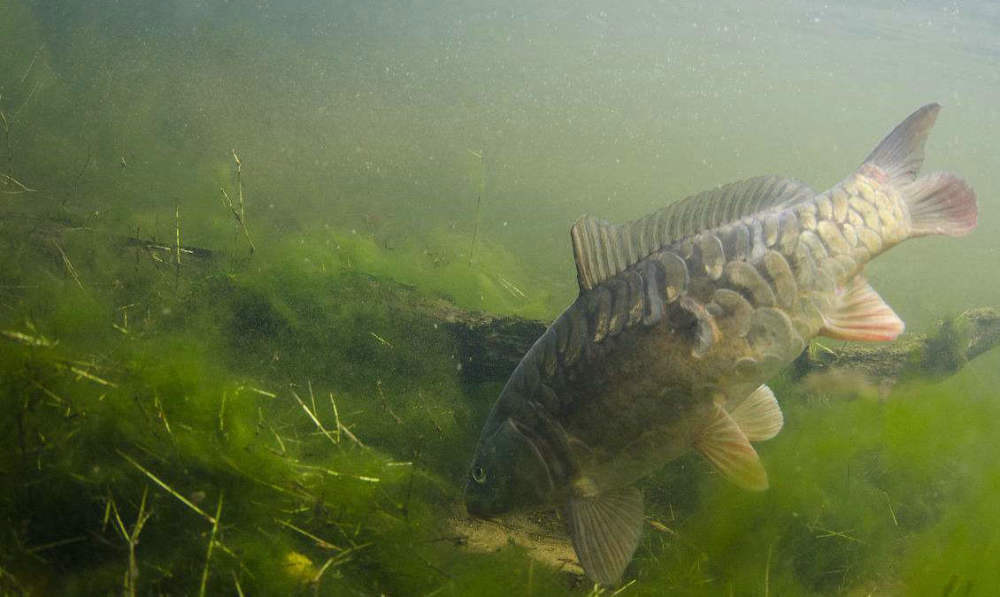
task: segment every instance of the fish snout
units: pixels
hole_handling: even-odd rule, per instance
[[[466,485],[464,496],[465,507],[469,515],[478,518],[491,518],[503,513],[504,508],[500,507],[497,501],[483,491],[482,487],[470,480]]]

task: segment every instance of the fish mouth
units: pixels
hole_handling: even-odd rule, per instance
[[[489,506],[475,500],[471,500],[466,496],[465,503],[466,511],[471,517],[483,519],[491,519],[496,517],[503,513],[503,511],[499,509],[489,507]]]
[[[471,481],[466,483],[463,499],[466,510],[469,515],[476,518],[485,519],[490,519],[501,515],[509,511],[509,508],[483,494],[480,488]]]

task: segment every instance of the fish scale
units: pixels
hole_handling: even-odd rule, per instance
[[[525,355],[508,380],[483,427],[466,486],[466,505],[471,514],[488,516],[521,507],[563,507],[576,552],[587,574],[600,584],[617,584],[638,543],[643,524],[642,497],[634,483],[690,449],[698,451],[725,477],[747,489],[766,489],[768,476],[750,442],[770,439],[784,424],[777,401],[764,382],[794,359],[815,335],[854,340],[890,340],[902,333],[903,323],[865,281],[862,271],[868,261],[907,238],[931,234],[962,235],[975,228],[977,213],[975,193],[956,176],[946,173],[918,177],[924,142],[940,107],[933,103],[914,112],[879,144],[857,171],[820,195],[799,182],[771,175],[715,188],[670,205],[647,217],[619,226],[586,216],[570,230],[581,293]]]

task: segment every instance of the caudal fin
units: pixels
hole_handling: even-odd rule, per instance
[[[959,236],[969,233],[976,227],[978,214],[975,192],[962,180],[951,173],[935,173],[918,179],[917,175],[923,164],[925,142],[940,110],[940,104],[932,103],[919,108],[890,132],[864,161],[859,171],[879,181],[896,186],[901,189],[909,208],[913,236],[943,234],[953,236]]]
[[[902,191],[909,208],[913,236],[940,234],[952,236],[961,236],[969,233],[976,227],[978,216],[977,199],[974,191],[965,181],[950,173],[935,173],[920,178],[903,187]]]

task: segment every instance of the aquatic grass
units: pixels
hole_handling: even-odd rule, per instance
[[[337,517],[346,517],[348,531],[361,531],[362,527],[352,521],[357,515],[372,511],[372,499],[384,500],[385,487],[391,487],[392,499],[381,507],[392,524],[402,524],[402,486],[412,493],[414,503],[408,506],[406,517],[416,520],[426,516],[422,494],[423,481],[413,484],[407,466],[388,466],[392,462],[372,451],[344,450],[320,459],[310,446],[320,439],[302,431],[291,432],[288,443],[291,455],[281,458],[257,445],[259,440],[230,448],[213,436],[214,425],[206,425],[198,420],[201,416],[175,410],[171,415],[176,431],[171,435],[162,433],[147,434],[159,425],[155,418],[148,419],[133,432],[124,412],[116,412],[114,418],[95,428],[103,444],[134,445],[135,454],[115,450],[127,465],[125,470],[103,461],[102,450],[87,450],[87,459],[112,473],[99,472],[93,464],[65,462],[55,468],[68,470],[91,470],[87,484],[96,493],[103,484],[128,484],[142,478],[158,487],[171,501],[154,503],[160,522],[164,516],[185,518],[184,510],[193,510],[196,518],[212,518],[191,500],[206,500],[200,487],[218,487],[218,493],[231,492],[244,498],[226,510],[234,524],[248,516],[259,516],[268,510],[268,501],[282,512],[281,503],[290,499],[307,507],[291,510],[307,513],[312,509],[306,505],[317,499],[326,500]],[[167,555],[155,547],[160,541],[154,524],[145,531],[144,552],[149,560],[156,561]],[[287,513],[264,527],[279,526],[296,535],[315,524],[315,513],[302,522],[278,523]],[[74,443],[87,440],[90,432],[78,429]],[[102,403],[121,403],[120,398],[106,396]],[[188,470],[182,481],[177,476],[178,465]],[[289,547],[284,559],[302,549]],[[284,535],[284,531],[271,529],[267,535]],[[344,530],[340,530],[333,542],[341,542]],[[206,444],[216,444],[216,449],[205,451]],[[265,499],[247,509],[256,500],[255,495]],[[145,427],[146,437],[136,437]],[[94,519],[99,508],[92,506]],[[208,573],[203,571],[201,579],[207,579]],[[92,412],[87,417],[99,416]]]
[[[242,176],[242,163],[236,153],[236,149],[232,149],[232,153],[235,169],[235,184],[238,201],[235,205],[229,194],[224,188],[220,188],[224,204],[231,212],[239,228],[243,233],[249,246],[249,250],[251,255],[257,250],[248,229],[244,194],[244,190]]]
[[[993,424],[1000,415],[1000,404],[989,390],[998,380],[998,356],[994,353],[971,365],[957,375],[933,386],[917,388],[912,399],[920,401],[894,431],[893,458],[901,470],[914,472],[927,487],[925,493],[929,508],[938,513],[906,547],[901,569],[901,579],[910,595],[939,595],[988,594],[1000,581],[995,567],[989,564],[1000,551],[999,520],[993,505],[1000,486],[1000,466],[990,450],[986,449],[995,433]],[[908,425],[922,431],[919,441],[903,440]]]
[[[275,247],[275,266],[283,264],[295,271],[330,273],[342,271],[364,272],[375,277],[386,278],[417,287],[427,294],[446,296],[459,306],[494,313],[507,313],[530,317],[552,318],[563,305],[552,304],[550,294],[543,290],[536,290],[533,276],[510,254],[481,240],[477,244],[477,257],[473,264],[468,263],[465,248],[466,239],[454,232],[439,229],[426,231],[391,250],[381,246],[373,239],[365,235],[330,228],[303,232],[295,238],[282,240]]]
[[[143,504],[135,489],[153,486],[149,507],[122,513],[123,519],[155,513],[144,528],[126,592],[187,586],[285,590],[289,587],[369,587],[396,582],[370,573],[377,544],[405,536],[416,541],[411,524],[428,530],[439,513],[428,493],[455,501],[454,485],[426,471],[450,445],[445,440],[414,446],[413,437],[456,433],[447,403],[461,398],[449,356],[434,368],[411,359],[417,343],[439,344],[444,330],[399,334],[408,324],[393,321],[388,310],[392,296],[367,307],[339,309],[309,303],[326,289],[337,289],[328,299],[336,303],[370,285],[372,279],[350,275],[322,285],[317,294],[293,294],[279,319],[288,330],[275,339],[283,357],[291,358],[344,341],[343,336],[325,340],[323,331],[352,321],[347,338],[373,343],[363,352],[337,358],[363,368],[341,384],[337,376],[271,381],[231,369],[234,364],[272,356],[264,345],[232,341],[250,329],[232,325],[246,314],[235,308],[255,293],[234,284],[235,278],[182,267],[179,278],[148,263],[133,272],[115,262],[131,258],[106,251],[98,261],[82,260],[81,275],[96,281],[133,273],[117,290],[147,307],[119,331],[110,324],[123,321],[120,310],[100,306],[121,302],[126,297],[83,293],[75,300],[94,305],[86,310],[67,300],[54,313],[38,312],[44,330],[24,329],[34,339],[58,331],[59,343],[36,346],[14,341],[16,359],[3,359],[9,383],[4,405],[21,409],[23,388],[32,388],[30,403],[52,404],[24,412],[33,427],[44,428],[46,469],[67,487],[58,489],[50,480],[36,486],[61,497],[82,493],[91,497],[70,509],[82,513],[79,530],[98,528],[112,487],[116,506]],[[121,581],[124,564],[98,564],[77,552],[77,566],[90,571],[84,584],[73,572],[64,575],[59,584],[66,591],[86,592]],[[204,542],[213,524],[202,515],[224,495],[240,497],[225,500],[228,528],[216,528],[219,540]],[[103,385],[59,365],[86,362],[101,353],[99,373],[115,385]],[[34,544],[60,542],[74,527],[63,517],[57,527],[33,530]],[[8,512],[46,510],[41,502],[15,493],[3,506]],[[31,290],[40,296],[77,287],[72,280],[54,275],[48,286]],[[196,558],[207,564],[191,574],[169,568],[168,562]],[[40,416],[69,402],[72,395],[72,417],[53,420]],[[326,548],[308,537],[321,537],[342,549],[331,556],[313,552]],[[322,329],[301,314],[316,307],[330,315],[318,318]],[[320,430],[317,423],[344,431],[338,444]],[[191,303],[190,296],[207,290],[217,299],[210,303]],[[163,533],[172,526],[182,529],[183,544]],[[388,347],[370,335],[373,325],[392,342]],[[389,408],[401,416],[399,424],[384,426]],[[323,366],[310,360],[297,366],[316,374]],[[395,443],[397,455],[417,457],[416,462],[385,455]],[[373,384],[349,381],[375,378],[374,371],[385,381]],[[293,398],[307,395],[309,414]],[[57,260],[48,265],[54,273],[62,266]],[[68,558],[73,546],[57,548]],[[20,451],[11,446],[3,453],[15,456]],[[336,400],[313,400],[336,393]],[[260,553],[259,542],[273,547]]]
[[[1000,489],[1000,474],[993,469],[982,482],[975,483],[971,497],[953,503],[942,521],[916,539],[907,551],[901,574],[908,595],[990,595],[1000,583],[1000,575],[991,556],[1000,551],[1000,527],[995,505],[995,497]]]

